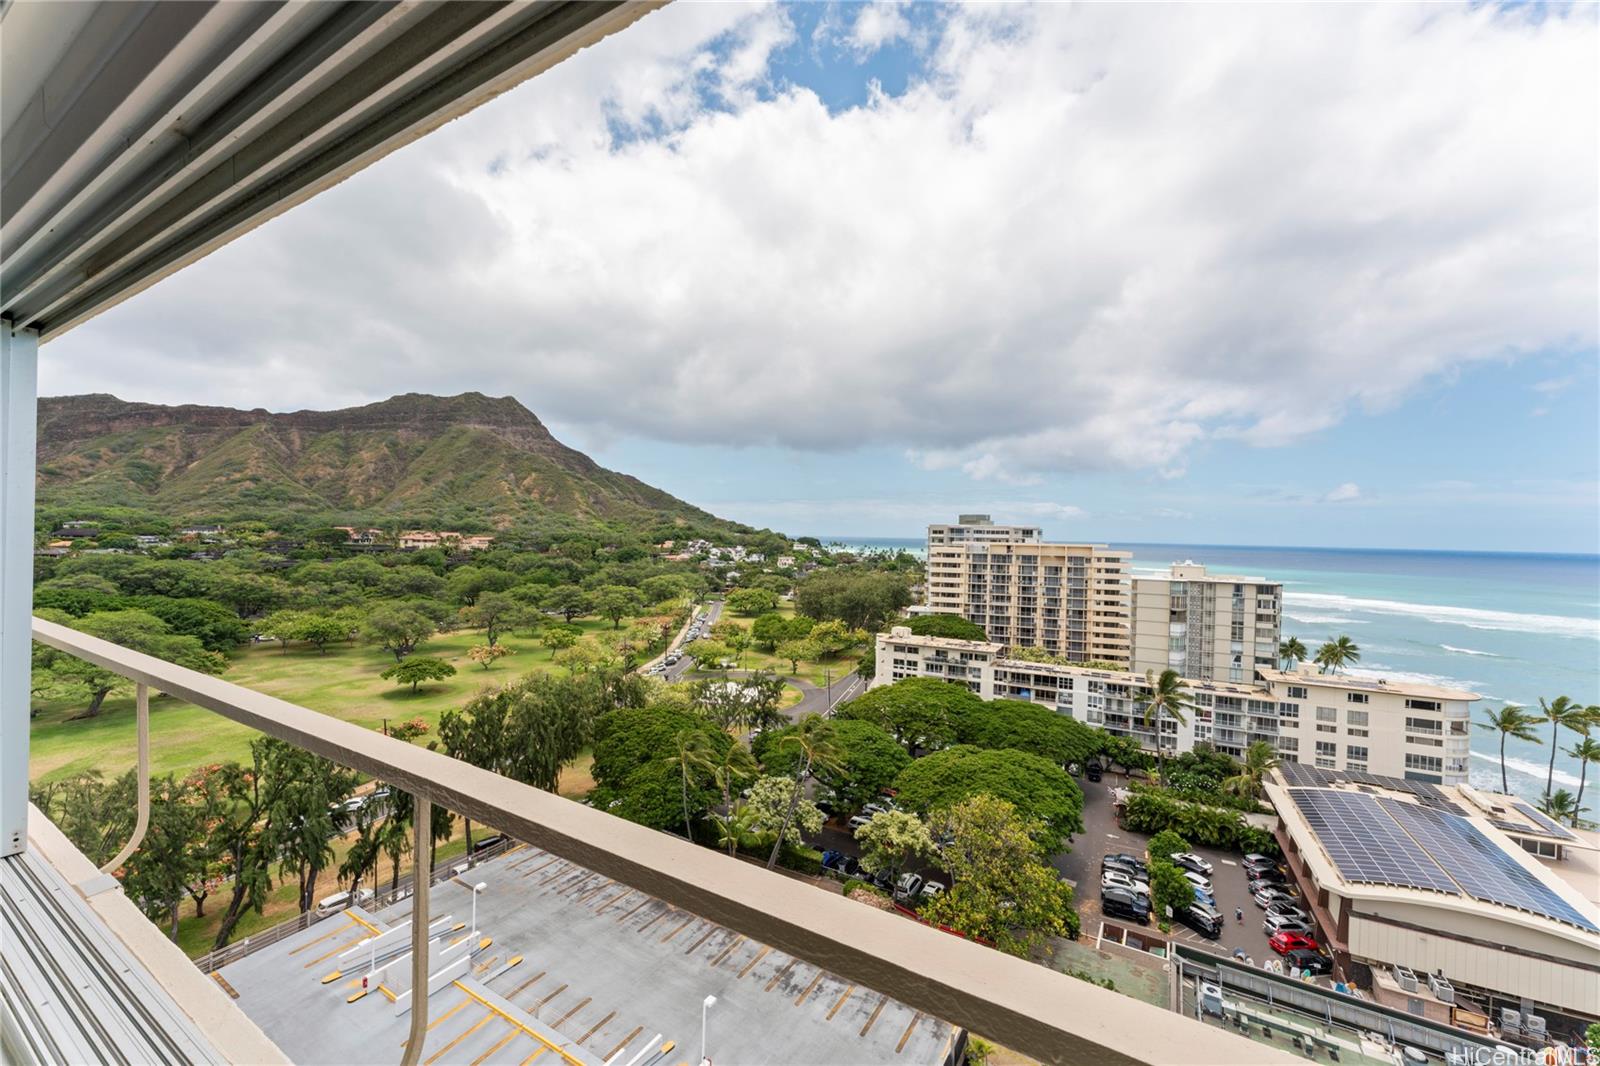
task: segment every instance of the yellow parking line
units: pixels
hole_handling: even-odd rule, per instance
[[[520,1031],[514,1029],[471,1063],[470,1066],[480,1066],[501,1049],[521,1035]]]
[[[341,925],[289,951],[288,955],[294,955],[330,937],[335,936],[345,931],[347,927],[346,925]]]
[[[495,1015],[491,1012],[487,1012],[478,1021],[458,1035],[437,1052],[425,1061],[425,1066],[431,1066],[451,1050],[493,1019]]]

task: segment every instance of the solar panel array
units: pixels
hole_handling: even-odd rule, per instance
[[[1446,869],[1467,895],[1482,901],[1507,906],[1600,933],[1598,927],[1493,843],[1465,818],[1389,798],[1377,801],[1386,812],[1415,839],[1442,869]]]
[[[1279,768],[1290,786],[1321,787],[1341,783],[1365,785],[1412,794],[1421,803],[1435,809],[1460,814],[1464,813],[1458,805],[1446,797],[1439,788],[1431,783],[1372,774],[1364,772],[1327,770],[1300,763],[1283,763]]]
[[[1525,803],[1517,802],[1512,805],[1521,813],[1543,828],[1546,834],[1557,839],[1576,840],[1576,836],[1541,812]]]
[[[1289,793],[1318,837],[1329,857],[1347,881],[1426,889],[1452,895],[1461,895],[1454,881],[1379,807],[1376,798],[1362,793],[1312,788],[1293,788]]]

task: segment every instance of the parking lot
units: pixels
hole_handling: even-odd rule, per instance
[[[1117,825],[1113,811],[1111,790],[1126,783],[1120,775],[1107,774],[1101,783],[1079,780],[1085,795],[1084,820],[1086,831],[1073,839],[1071,851],[1057,855],[1053,861],[1059,871],[1077,886],[1076,895],[1085,935],[1091,935],[1101,917],[1099,907],[1101,858],[1107,854],[1122,852],[1144,856],[1148,836],[1126,832]],[[1182,923],[1173,921],[1172,938],[1226,955],[1240,948],[1258,964],[1277,957],[1270,947],[1262,926],[1264,912],[1249,895],[1246,878],[1236,854],[1198,847],[1193,850],[1212,864],[1217,908],[1228,921],[1218,940],[1206,939]],[[1236,921],[1235,908],[1243,911],[1244,922]]]

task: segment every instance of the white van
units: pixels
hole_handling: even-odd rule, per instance
[[[361,889],[353,899],[352,894],[347,891],[336,893],[320,900],[316,907],[316,914],[320,917],[327,917],[340,912],[354,905],[364,905],[370,902],[373,897],[372,891],[367,889]]]

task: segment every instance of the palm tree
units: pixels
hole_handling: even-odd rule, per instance
[[[801,798],[803,782],[815,768],[839,771],[841,756],[836,743],[836,728],[832,721],[812,713],[801,719],[796,729],[778,739],[774,747],[779,752],[794,751],[797,756],[794,787],[784,819],[772,848],[767,865],[769,870],[774,868]]]
[[[1540,715],[1534,720],[1540,723],[1549,722],[1551,727],[1551,752],[1547,773],[1547,784],[1544,794],[1547,798],[1552,795],[1554,760],[1557,753],[1558,731],[1563,726],[1581,731],[1581,727],[1578,723],[1586,717],[1585,710],[1565,695],[1559,696],[1548,702],[1544,698],[1540,697]]]
[[[1290,637],[1280,643],[1279,658],[1285,669],[1292,669],[1294,665],[1304,662],[1308,657],[1308,651],[1305,645],[1296,637]]]
[[[1155,729],[1158,764],[1158,779],[1164,783],[1164,746],[1162,742],[1161,723],[1164,717],[1171,715],[1180,725],[1186,721],[1184,712],[1192,707],[1187,689],[1177,671],[1169,668],[1157,676],[1153,668],[1146,671],[1147,692],[1136,700],[1142,709],[1144,725]]]
[[[1541,744],[1532,727],[1540,720],[1531,715],[1521,706],[1507,703],[1501,709],[1488,711],[1488,721],[1478,723],[1478,728],[1500,732],[1500,759],[1502,771],[1502,793],[1509,794],[1509,790],[1505,758],[1505,744],[1508,737]]]
[[[724,828],[729,829],[735,814],[732,801],[732,789],[735,784],[754,776],[758,769],[755,759],[749,750],[740,741],[729,745],[721,755],[712,759],[709,768],[722,794],[723,812],[718,821],[725,820]],[[734,855],[738,836],[736,832],[724,832],[724,839],[730,856]]]
[[[1539,810],[1555,821],[1567,820],[1576,825],[1580,809],[1573,795],[1565,788],[1543,798],[1538,805]]]
[[[1246,751],[1238,774],[1224,780],[1221,784],[1222,789],[1227,793],[1255,800],[1259,798],[1262,783],[1267,773],[1279,765],[1279,759],[1273,746],[1269,742],[1259,740],[1250,744]]]
[[[673,737],[671,753],[664,760],[670,765],[676,766],[680,773],[683,816],[685,820],[686,837],[693,843],[691,819],[688,798],[688,787],[691,776],[696,770],[704,771],[712,768],[714,756],[709,738],[701,729],[682,729]]]
[[[1360,648],[1347,635],[1341,635],[1323,644],[1318,650],[1315,660],[1324,672],[1338,673],[1345,665],[1360,661]]]
[[[1581,741],[1566,750],[1566,754],[1578,760],[1580,768],[1580,781],[1575,803],[1573,823],[1576,824],[1576,810],[1582,810],[1582,799],[1585,788],[1587,764],[1600,762],[1600,741],[1585,735]]]

